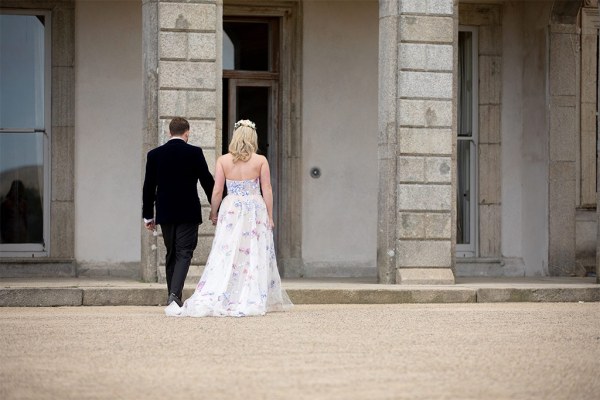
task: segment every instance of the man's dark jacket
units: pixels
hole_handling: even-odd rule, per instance
[[[199,181],[210,202],[215,181],[209,170],[201,148],[187,144],[184,140],[173,138],[163,145],[151,150],[147,155],[145,178],[143,188],[143,218],[148,219],[154,218],[154,205],[156,204],[155,224],[201,223],[202,219],[200,202],[197,190],[197,182]]]

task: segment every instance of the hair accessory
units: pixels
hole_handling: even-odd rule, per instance
[[[249,120],[240,120],[234,124],[234,130],[238,129],[241,126],[245,126],[250,128],[254,130],[256,130],[255,123]]]

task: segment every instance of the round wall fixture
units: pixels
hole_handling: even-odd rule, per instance
[[[321,174],[321,172],[320,168],[316,167],[312,167],[314,168],[311,168],[310,173],[311,177],[317,179],[315,178],[320,178]]]

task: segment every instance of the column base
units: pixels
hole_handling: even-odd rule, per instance
[[[396,270],[396,284],[411,285],[453,285],[455,282],[455,278],[453,272],[450,268],[401,268]]]

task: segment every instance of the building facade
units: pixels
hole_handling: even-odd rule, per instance
[[[161,238],[146,234],[141,225],[141,186],[146,151],[166,141],[168,121],[179,115],[191,121],[191,142],[203,148],[210,166],[226,148],[235,120],[246,117],[257,122],[261,150],[271,162],[276,202],[276,239],[280,269],[284,277],[359,277],[400,284],[451,283],[459,276],[582,276],[595,271],[598,241],[598,1],[308,0],[252,1],[190,0],[3,0],[1,4],[0,199],[2,203],[0,276],[120,276],[163,281],[164,250]],[[210,250],[213,227],[203,223],[189,278],[196,281]]]

